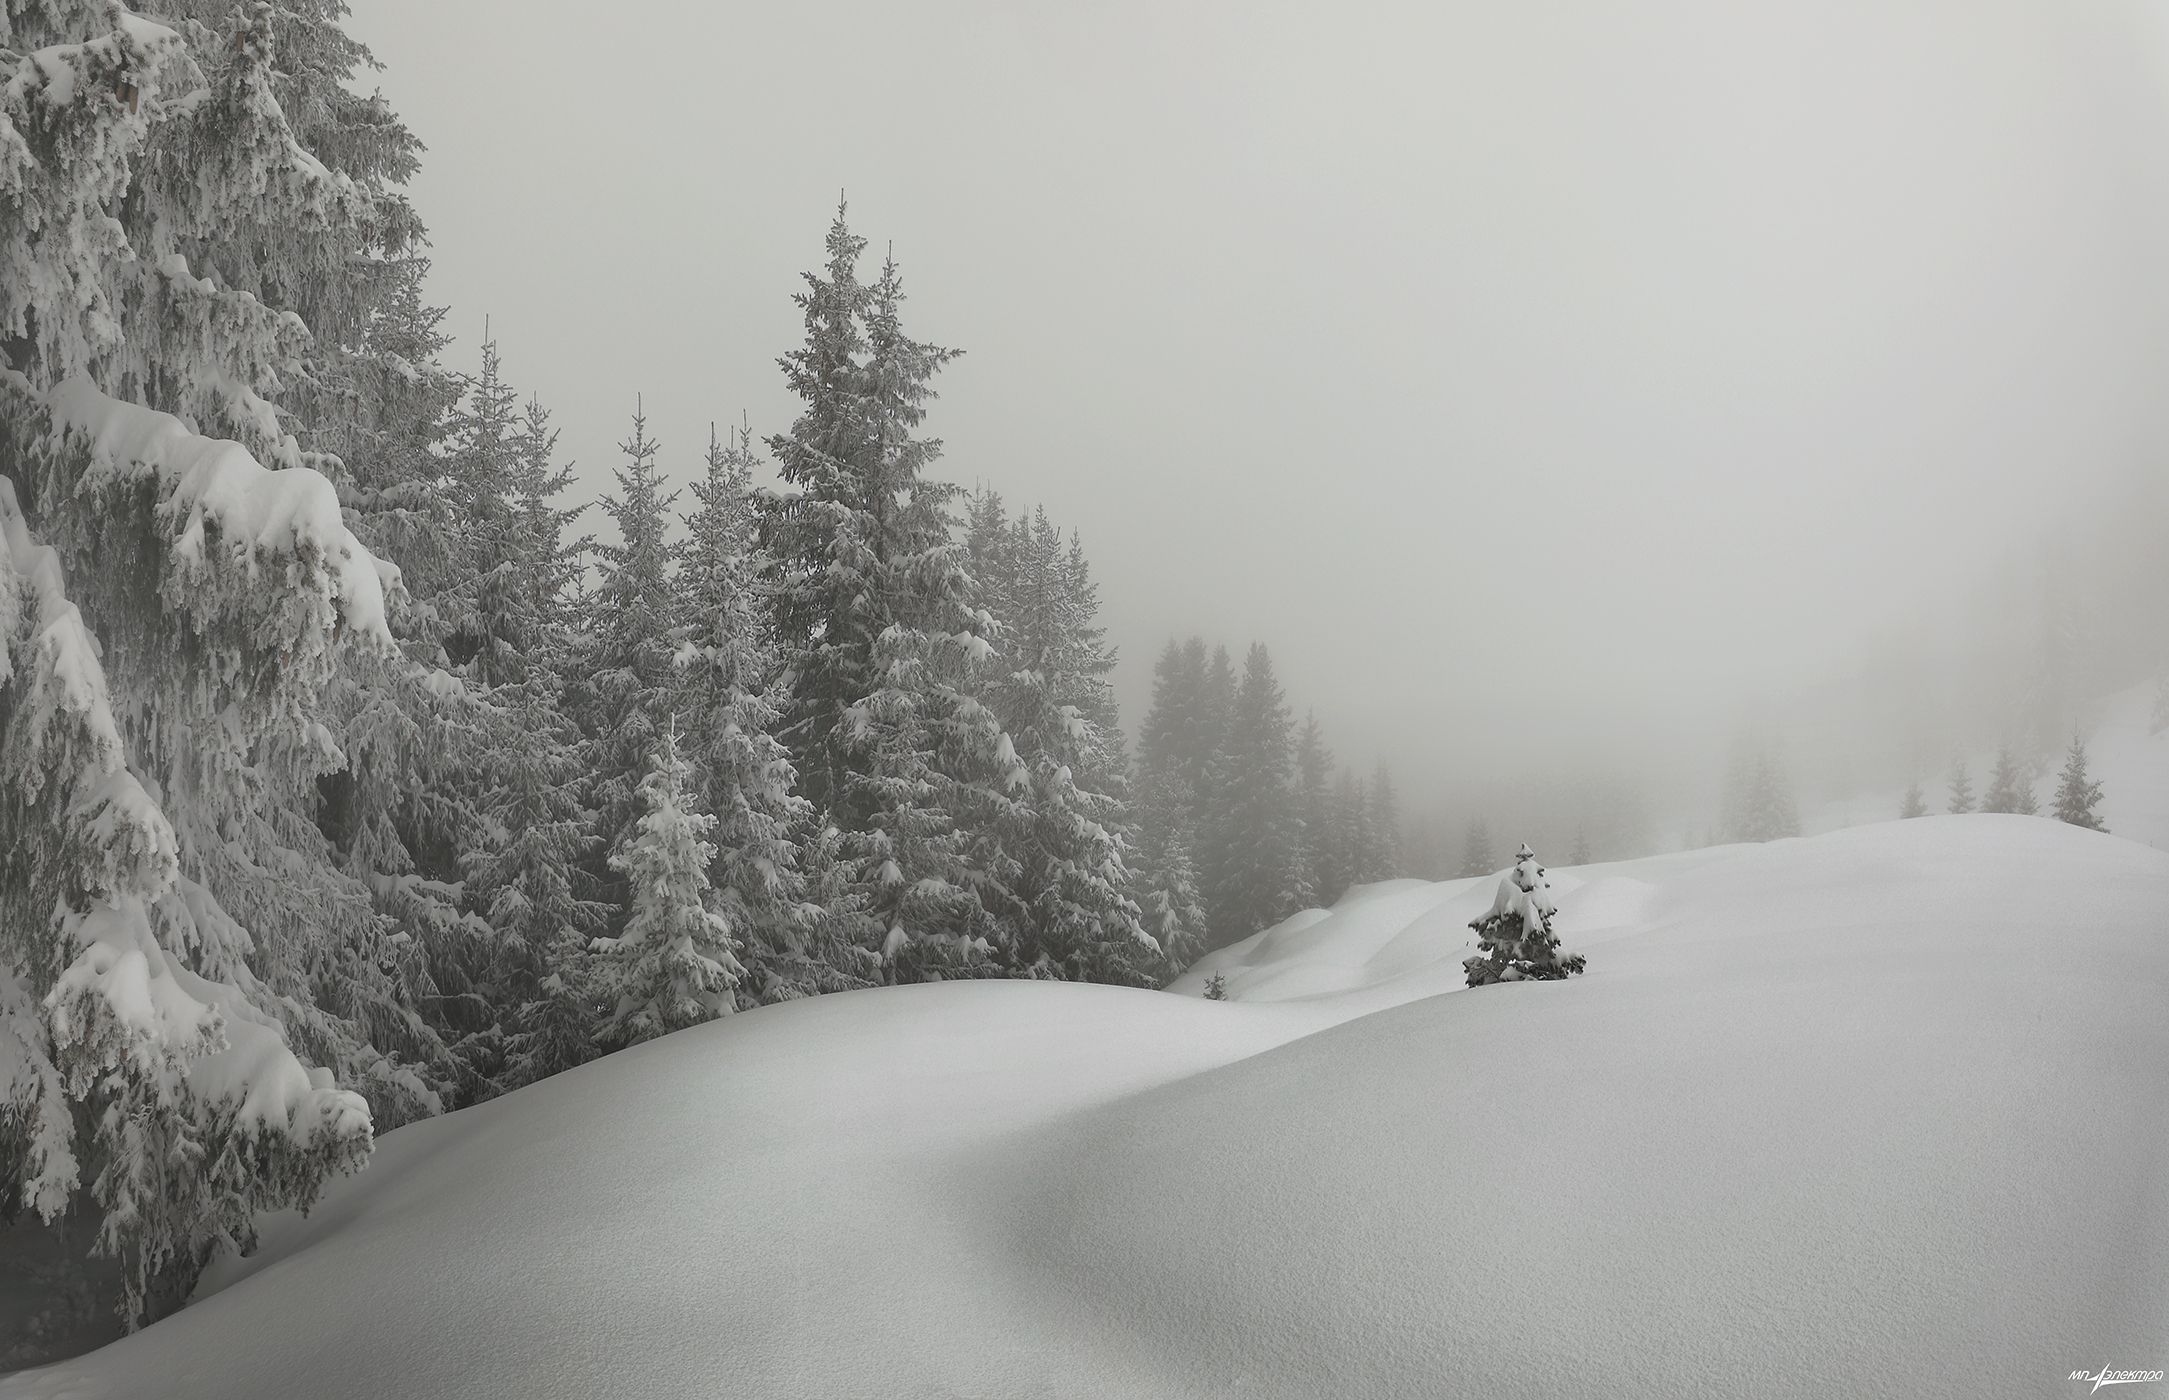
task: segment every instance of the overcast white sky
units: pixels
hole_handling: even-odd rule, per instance
[[[637,391],[681,481],[716,418],[778,431],[793,411],[773,361],[798,335],[791,296],[844,189],[856,229],[901,258],[917,334],[963,348],[932,417],[954,480],[981,480],[1083,532],[1125,660],[1125,721],[1139,718],[1154,651],[1174,631],[1271,644],[1294,699],[1317,705],[1344,755],[1392,752],[1418,795],[1524,754],[1617,738],[1662,709],[1699,716],[1820,669],[1876,618],[1972,573],[2052,504],[2163,452],[2169,128],[2157,0],[1500,0],[1400,5],[1129,0],[1054,5],[843,0],[817,5],[354,0],[354,28],[386,64],[382,88],[431,149],[413,192],[435,239],[435,298],[453,307],[454,363],[469,365],[488,313],[516,382],[543,395],[591,487],[604,486]]]

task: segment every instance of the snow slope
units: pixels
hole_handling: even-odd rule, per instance
[[[374,1165],[306,1219],[274,1222],[259,1257],[223,1271],[184,1313],[77,1361],[0,1380],[7,1399],[431,1397],[1098,1396],[2056,1396],[2078,1367],[2165,1365],[2169,1335],[2169,854],[2038,819],[1974,816],[1884,824],[1801,840],[1554,873],[1565,945],[1589,953],[1590,973],[1567,982],[1458,990],[1465,916],[1491,897],[1472,882],[1378,885],[1213,956],[1237,1001],[1057,984],[958,984],[856,993],[767,1009],[654,1043],[478,1108],[387,1134]]]

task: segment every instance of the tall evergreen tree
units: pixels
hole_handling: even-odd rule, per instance
[[[691,486],[698,506],[690,518],[681,576],[687,621],[677,657],[680,675],[675,704],[687,723],[684,749],[692,764],[695,797],[715,819],[714,906],[758,972],[740,987],[747,1001],[787,999],[852,984],[866,969],[844,949],[829,946],[821,935],[826,926],[809,902],[794,834],[811,826],[812,805],[795,793],[791,757],[774,733],[783,713],[773,645],[764,632],[765,581],[772,573],[757,541],[751,478],[755,462],[749,429],[741,428],[728,446],[711,435],[704,479]]]
[[[1925,797],[1918,778],[1910,782],[1901,802],[1900,819],[1918,818],[1927,815]]]
[[[1196,706],[1195,739],[1187,746],[1186,765],[1191,772],[1192,819],[1197,838],[1196,855],[1200,885],[1205,898],[1211,946],[1220,946],[1219,931],[1225,930],[1221,905],[1234,877],[1226,865],[1232,848],[1222,838],[1230,802],[1232,750],[1237,721],[1235,711],[1237,687],[1232,661],[1225,646],[1215,645],[1208,655],[1201,639],[1194,644],[1201,664]]]
[[[1022,933],[1015,962],[1029,973],[1078,979],[1146,984],[1157,978],[1163,950],[1142,926],[1124,854],[1131,837],[1118,735],[1110,735],[1115,708],[1105,680],[1115,661],[1096,622],[1097,593],[1079,551],[1067,544],[1042,509],[1007,530],[1008,594],[997,637],[1001,676],[988,695],[1030,780],[1008,806],[1009,822],[994,834],[1015,862],[1013,879],[984,892],[989,905],[1008,914]]]
[[[1203,707],[1206,664],[1202,640],[1193,637],[1187,644],[1170,639],[1155,663],[1152,703],[1139,730],[1137,802],[1139,852],[1134,864],[1135,898],[1143,913],[1145,928],[1163,948],[1163,974],[1171,980],[1206,950],[1207,920],[1197,865],[1199,803],[1197,785],[1202,769]]]
[[[2039,808],[2032,782],[2025,777],[2010,748],[2006,746],[2000,749],[1988,788],[1983,797],[1981,810],[1992,813],[2035,815]]]
[[[1209,835],[1213,850],[1208,914],[1212,924],[1212,944],[1217,948],[1265,929],[1311,902],[1302,864],[1302,834],[1292,769],[1291,717],[1266,648],[1255,642],[1249,650],[1228,726],[1223,775],[1215,785],[1213,827]]]
[[[675,570],[681,550],[667,537],[667,519],[678,493],[667,489],[656,460],[660,445],[647,435],[643,407],[636,407],[630,436],[619,446],[626,462],[615,472],[618,490],[601,503],[618,528],[619,542],[594,548],[600,565],[598,584],[587,600],[588,616],[573,703],[590,741],[586,751],[592,782],[589,804],[597,813],[599,837],[613,851],[643,816],[641,792],[669,721],[677,680],[673,662],[678,616]],[[609,881],[610,901],[625,908],[626,886]]]
[[[877,952],[888,980],[998,972],[1014,954],[1014,931],[997,916],[1019,870],[998,837],[1016,822],[1014,795],[1030,781],[995,713],[979,697],[983,668],[993,659],[992,618],[977,602],[946,512],[956,489],[924,474],[940,454],[940,440],[917,436],[936,374],[956,352],[914,340],[902,330],[902,280],[892,259],[872,287],[859,284],[855,269],[865,242],[850,233],[841,207],[828,236],[828,265],[798,297],[807,340],[781,363],[804,408],[790,432],[769,440],[787,486],[764,525],[776,563],[776,607],[788,704],[782,732],[820,821],[838,832],[840,917],[858,945]]]
[[[2057,818],[2065,823],[2096,831],[2108,830],[2096,810],[2102,798],[2101,786],[2088,775],[2087,754],[2082,738],[2074,732],[2054,801],[2054,810]]]
[[[1346,881],[1341,879],[1334,846],[1335,832],[1332,780],[1334,760],[1314,711],[1307,713],[1297,741],[1296,762],[1300,812],[1303,826],[1303,865],[1315,900],[1329,906],[1345,890]]]
[[[1372,824],[1372,808],[1363,779],[1344,768],[1335,780],[1330,821],[1330,878],[1322,902],[1334,903],[1361,879],[1361,874],[1373,861],[1374,834]]]
[[[413,273],[418,228],[397,188],[418,148],[381,101],[349,93],[343,82],[368,56],[338,29],[336,9],[171,4],[167,24],[88,0],[55,0],[6,10],[9,81],[0,84],[0,1039],[20,1072],[10,1076],[0,1117],[37,1127],[0,1136],[0,1188],[50,1217],[82,1186],[102,1213],[101,1244],[124,1257],[128,1311],[182,1298],[197,1268],[222,1243],[247,1245],[256,1211],[304,1204],[368,1149],[369,1115],[356,1097],[306,1072],[297,1055],[323,1062],[389,1114],[428,1111],[433,1089],[414,1063],[438,1055],[417,1009],[416,963],[316,823],[317,780],[340,766],[337,710],[325,694],[343,642],[385,657],[390,573],[344,520],[323,468],[343,483],[360,478],[329,455],[403,416],[371,398],[399,371],[391,354],[366,342],[370,321]],[[155,1016],[108,975],[122,960],[148,970]]]

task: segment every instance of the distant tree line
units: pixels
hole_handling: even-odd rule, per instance
[[[1136,811],[1139,830],[1139,886],[1148,929],[1166,951],[1171,968],[1270,926],[1300,909],[1333,903],[1353,885],[1392,878],[1400,873],[1400,814],[1395,786],[1383,761],[1367,777],[1338,765],[1314,713],[1297,728],[1265,644],[1251,644],[1238,677],[1227,649],[1194,637],[1168,642],[1156,662],[1151,706],[1140,728]]]

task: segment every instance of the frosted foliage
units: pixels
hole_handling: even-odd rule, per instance
[[[53,1219],[86,1183],[104,1213],[98,1242],[127,1261],[130,1310],[140,1310],[153,1278],[176,1260],[191,1259],[218,1239],[248,1240],[257,1209],[307,1203],[329,1171],[358,1164],[371,1139],[363,1101],[295,1060],[278,1028],[239,993],[179,965],[154,935],[150,912],[180,886],[176,833],[129,767],[98,647],[67,594],[57,552],[31,536],[10,481],[0,482],[0,977],[0,1173],[24,1204]],[[70,1103],[87,1108],[85,1131],[72,1126]]]
[[[609,976],[617,995],[605,1036],[630,1042],[650,1039],[733,1011],[735,990],[746,974],[728,921],[707,907],[712,891],[706,871],[716,849],[707,838],[717,823],[714,816],[695,810],[688,789],[693,766],[678,752],[674,736],[667,734],[654,768],[638,790],[646,811],[609,862],[631,882],[631,916],[619,938],[597,940],[596,949],[612,960]]]
[[[357,336],[387,254],[404,249],[418,232],[410,208],[382,183],[411,165],[411,140],[376,102],[302,75],[350,73],[367,55],[339,34],[332,17],[265,5],[179,4],[184,16],[155,24],[119,5],[63,0],[11,9],[10,46],[26,54],[0,85],[0,341],[17,341],[9,356],[43,388],[85,374],[101,389],[181,414],[194,429],[239,437],[267,461],[298,465],[301,449],[270,399],[283,391],[319,392],[330,339]],[[332,157],[330,164],[305,149],[280,92]]]
[[[1557,909],[1547,872],[1526,844],[1517,851],[1516,864],[1498,882],[1491,911],[1469,923],[1477,933],[1480,955],[1465,959],[1464,966],[1469,986],[1526,980],[1554,980],[1583,971],[1583,957],[1578,954],[1562,956],[1551,924]]]

